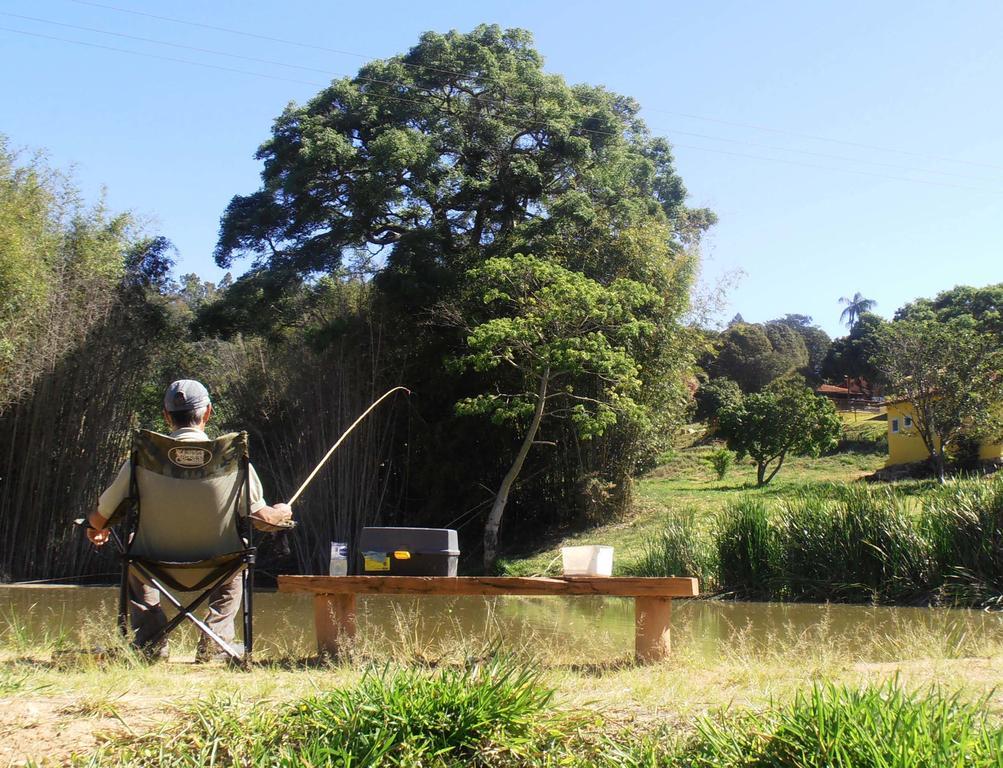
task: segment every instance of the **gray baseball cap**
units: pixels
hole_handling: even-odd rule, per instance
[[[201,408],[210,404],[208,389],[198,381],[185,379],[175,381],[168,386],[164,398],[164,408],[169,413],[185,411]]]

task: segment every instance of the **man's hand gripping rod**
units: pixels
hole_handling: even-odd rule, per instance
[[[291,506],[299,497],[308,485],[340,445],[361,421],[385,399],[395,392],[399,390],[403,391],[410,395],[412,391],[402,386],[397,386],[387,392],[374,402],[354,421],[329,450],[318,464],[287,503]]]

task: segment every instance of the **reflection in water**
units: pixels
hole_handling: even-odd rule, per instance
[[[984,651],[1003,644],[1003,616],[968,610],[676,600],[673,604],[673,651],[686,657],[711,662],[737,656],[752,657],[809,652],[828,647],[858,661],[887,661],[912,656],[949,656],[984,655]],[[633,652],[634,621],[632,599],[581,597],[449,597],[397,598],[370,596],[359,599],[359,627],[367,652],[378,657],[402,654],[429,660],[451,655],[476,653],[499,647],[564,661],[601,661],[629,656]],[[47,643],[62,636],[71,643],[88,643],[113,631],[117,589],[105,587],[0,587],[0,640],[6,645]],[[305,656],[315,651],[311,596],[266,592],[255,595],[256,648],[259,656]]]

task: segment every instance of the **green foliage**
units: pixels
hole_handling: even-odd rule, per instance
[[[257,152],[264,165],[260,191],[233,198],[223,218],[216,258],[224,266],[240,255],[254,255],[258,265],[304,273],[332,271],[341,265],[343,254],[369,246],[393,245],[382,287],[403,301],[423,304],[458,281],[465,269],[488,256],[530,251],[545,255],[536,240],[574,222],[586,226],[605,216],[608,228],[623,228],[649,219],[667,223],[678,244],[693,242],[714,219],[712,213],[685,208],[685,189],[675,172],[668,143],[652,137],[639,117],[637,103],[599,87],[567,85],[561,77],[543,72],[543,61],[527,31],[482,24],[470,33],[427,34],[406,54],[365,64],[356,77],[337,80],[303,106],[291,105],[275,122],[271,136]]]
[[[998,374],[1003,365],[1003,348],[995,336],[977,331],[969,315],[945,323],[934,319],[894,321],[881,331],[879,364],[894,392],[913,404],[915,428],[933,458],[940,480],[944,478],[947,453],[951,452],[964,434],[979,438],[1000,438],[999,412],[1003,405],[1003,378]]]
[[[262,703],[249,711],[221,695],[194,705],[186,717],[160,732],[122,738],[73,763],[79,766],[185,767],[206,766],[323,766],[349,768],[353,766],[451,768],[470,766],[522,767],[558,765],[587,768],[652,765],[666,751],[645,740],[639,741],[615,729],[603,730],[605,723],[595,714],[557,713],[552,710],[553,691],[540,683],[538,671],[499,658],[465,670],[447,668],[434,673],[410,668],[390,668],[368,672],[357,685],[320,694],[282,707]]]
[[[718,586],[722,590],[740,597],[752,599],[768,599],[773,592],[778,562],[778,550],[776,533],[770,521],[768,509],[762,500],[748,498],[742,501],[727,510],[719,525],[716,541],[718,561]]]
[[[1003,341],[1003,282],[979,288],[964,286],[958,286],[940,293],[933,299],[918,299],[901,307],[894,315],[894,320],[914,320],[918,321],[934,319],[940,322],[948,322],[961,319],[970,319],[978,332],[994,335]]]
[[[847,377],[853,378],[862,377],[870,381],[874,381],[880,378],[880,371],[875,365],[881,350],[880,331],[886,323],[881,317],[869,312],[864,312],[855,322],[847,336],[833,340],[821,367],[821,377],[841,385]]]
[[[860,317],[864,314],[870,312],[876,306],[877,302],[873,300],[865,298],[860,292],[856,292],[852,298],[841,297],[838,302],[846,306],[840,315],[840,322],[846,321],[848,328],[852,329]]]
[[[783,502],[774,520],[780,551],[775,596],[789,600],[910,603],[930,595],[934,569],[929,547],[901,498],[888,490],[855,486],[837,487],[830,489],[806,489]]]
[[[731,326],[721,334],[717,357],[706,365],[714,377],[727,377],[737,382],[744,392],[757,392],[776,379],[806,366],[808,362],[808,353],[801,336],[786,325],[778,324],[760,325],[736,324]]]
[[[746,766],[781,768],[920,768],[928,766],[968,766],[975,768],[998,766],[1003,747],[1003,731],[989,719],[988,706],[963,702],[957,695],[945,695],[935,689],[911,693],[894,680],[880,686],[857,689],[817,683],[809,692],[798,692],[788,705],[775,705],[765,712],[703,720],[680,764],[692,768],[726,768]]]
[[[722,409],[736,406],[741,402],[742,392],[738,384],[730,379],[722,377],[710,380],[700,385],[695,394],[696,409],[694,415],[697,420],[705,421],[715,419]]]
[[[836,446],[841,433],[841,421],[829,399],[816,395],[801,383],[793,380],[779,383],[763,392],[746,396],[740,404],[723,410],[719,414],[719,432],[728,442],[728,447],[737,452],[740,458],[747,455],[757,462],[757,478],[759,486],[767,484],[781,468],[787,455],[817,455]],[[765,472],[776,462],[769,475]]]
[[[708,462],[710,463],[714,470],[718,480],[723,480],[728,471],[735,461],[735,454],[731,451],[725,448],[721,448],[712,452],[708,458]]]
[[[672,517],[654,540],[647,543],[641,557],[627,565],[623,570],[623,575],[650,577],[682,576],[699,578],[702,590],[706,590],[708,584],[717,584],[717,569],[716,552],[707,538],[698,534],[695,515],[691,513]]]
[[[810,316],[795,314],[787,314],[782,318],[772,321],[767,325],[784,325],[795,331],[800,335],[805,346],[808,357],[806,366],[803,371],[805,376],[817,381],[821,374],[822,366],[828,354],[832,341],[824,330],[813,323]]]
[[[633,281],[618,279],[607,288],[583,275],[530,256],[517,255],[511,258],[493,258],[468,273],[469,290],[483,305],[472,312],[476,320],[467,337],[469,353],[458,359],[458,365],[482,372],[502,367],[515,369],[521,377],[514,390],[500,395],[500,387],[492,383],[490,392],[460,400],[456,410],[463,415],[488,414],[497,423],[524,423],[536,408],[541,380],[549,382],[542,396],[554,399],[545,408],[544,415],[570,418],[582,438],[598,436],[615,423],[619,412],[634,417],[640,414],[635,397],[640,387],[637,364],[631,354],[631,347],[654,329],[651,323],[638,317],[638,311],[659,301],[653,290]]]
[[[1003,604],[1003,550],[1000,546],[1000,534],[1003,529],[1003,482],[997,480],[991,483],[972,483],[956,482],[945,485],[927,503],[920,524],[922,535],[928,541],[932,557],[937,564],[940,587],[950,602],[998,607]]]
[[[601,87],[569,84],[546,71],[528,32],[483,25],[468,33],[426,34],[407,53],[366,64],[355,77],[337,80],[303,105],[291,105],[275,121],[257,156],[264,162],[259,190],[233,198],[223,217],[215,258],[221,266],[251,256],[253,267],[220,301],[206,303],[199,311],[199,333],[255,334],[281,346],[308,330],[312,347],[337,346],[346,335],[336,323],[317,333],[313,308],[301,300],[319,276],[348,283],[362,275],[371,299],[365,318],[385,369],[421,395],[413,401],[422,428],[409,435],[409,457],[418,467],[408,475],[407,497],[421,510],[466,509],[482,501],[478,484],[456,484],[457,475],[488,481],[504,471],[513,422],[525,422],[531,410],[520,373],[499,368],[461,372],[444,363],[470,352],[455,323],[425,322],[462,303],[467,273],[490,259],[524,253],[582,275],[609,290],[621,279],[645,285],[659,297],[636,316],[651,329],[627,343],[594,337],[581,352],[626,370],[629,361],[615,359],[617,348],[625,348],[636,366],[634,394],[605,408],[583,398],[569,405],[547,426],[550,450],[514,490],[527,519],[542,525],[574,518],[592,481],[615,488],[596,509],[605,518],[622,512],[630,475],[656,455],[689,403],[685,377],[697,344],[683,323],[701,233],[716,220],[710,211],[690,209],[667,142],[650,134],[634,101]],[[503,423],[476,430],[454,410],[458,401]],[[575,381],[575,396],[611,404],[614,388]],[[490,344],[489,334],[513,332],[512,323],[482,329],[481,343]],[[467,321],[470,330],[491,318]]]

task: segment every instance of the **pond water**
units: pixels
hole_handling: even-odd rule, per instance
[[[677,600],[673,602],[672,635],[673,653],[709,662],[730,657],[809,654],[828,649],[862,661],[884,661],[928,655],[953,656],[981,655],[1003,645],[1003,616],[974,610]],[[442,658],[451,654],[476,654],[495,647],[527,651],[551,661],[595,663],[628,657],[633,653],[634,623],[633,600],[621,598],[575,597],[442,597],[408,598],[369,596],[359,598],[359,634],[368,654],[378,657]],[[28,647],[61,637],[72,645],[91,645],[114,630],[117,589],[110,587],[44,587],[0,586],[0,645]],[[308,656],[315,651],[311,596],[255,592],[256,656]],[[180,644],[194,644],[190,633]]]

